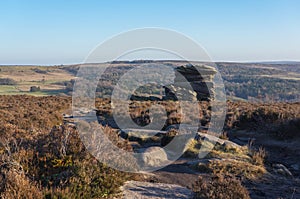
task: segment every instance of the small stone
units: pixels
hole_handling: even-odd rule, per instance
[[[274,172],[281,175],[289,177],[293,177],[292,173],[283,165],[281,164],[274,164],[273,167]]]

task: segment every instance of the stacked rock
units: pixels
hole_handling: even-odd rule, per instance
[[[163,87],[165,88],[165,99],[170,100],[168,99],[179,100],[192,100],[209,101],[214,98],[214,87],[213,78],[217,71],[212,67],[205,65],[194,65],[189,64],[182,66],[176,68],[174,84]]]

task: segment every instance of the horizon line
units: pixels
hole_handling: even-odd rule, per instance
[[[90,63],[80,62],[72,63],[46,64],[0,64],[0,66],[55,66],[74,65],[93,64],[102,64],[116,62],[126,62],[145,61],[164,61],[185,62],[183,61],[192,62],[197,62],[208,63],[206,62],[213,63],[234,63],[253,64],[268,64],[270,63],[277,64],[292,63],[300,63],[300,60],[239,60],[218,60],[212,61],[194,60],[186,61],[188,60],[174,59],[133,59],[131,60],[116,60],[96,63]]]

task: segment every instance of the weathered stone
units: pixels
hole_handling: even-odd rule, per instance
[[[136,137],[143,138],[141,137],[149,138],[156,135],[161,136],[159,135],[164,134],[167,132],[165,131],[156,130],[146,129],[137,129],[127,128],[129,129],[124,129],[120,130],[118,134],[123,138],[126,139],[128,139],[129,136],[133,136],[134,135]]]
[[[195,91],[191,90],[193,88],[186,88],[182,86],[180,86],[176,84],[177,85],[171,85],[163,87],[165,88],[165,92],[166,96],[165,95],[164,99],[169,100],[178,100],[183,101],[181,100],[191,101],[195,101],[197,100],[196,95],[197,97],[197,93]]]
[[[225,147],[238,149],[242,147],[242,146],[239,145],[235,143],[228,140],[220,139],[220,138],[213,135],[208,134],[204,133],[198,133],[200,137],[200,139],[204,140],[205,139],[210,142],[217,143],[224,146]]]
[[[292,173],[282,164],[274,164],[273,167],[274,172],[281,175],[288,177],[293,177]]]
[[[226,139],[222,145],[223,146],[225,150],[229,151],[230,150],[237,150],[241,147],[239,146],[235,143],[230,141],[226,141]]]
[[[213,77],[216,73],[215,69],[211,67],[202,65],[200,66],[187,65],[181,66],[176,68],[177,73],[175,73],[175,79],[173,85],[169,85],[165,87],[165,92],[166,96],[165,99],[181,100],[209,100],[214,98],[214,84],[212,81]],[[187,91],[192,91],[196,93],[196,95]]]
[[[140,198],[147,199],[185,199],[192,198],[192,194],[191,190],[181,186],[173,184],[157,183],[142,182],[134,181],[129,181],[125,183],[126,184],[122,187],[123,193],[123,198],[126,199],[142,199]]]
[[[166,153],[163,148],[159,147],[150,147],[146,149],[145,149],[142,155],[142,159],[145,166],[150,167],[157,167],[161,166],[165,163],[168,162],[168,158]]]

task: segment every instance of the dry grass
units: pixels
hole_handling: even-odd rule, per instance
[[[248,179],[254,179],[261,176],[266,173],[266,169],[262,166],[252,165],[254,164],[244,161],[235,160],[229,159],[227,160],[225,159],[221,160],[214,160],[209,163],[207,167],[213,173],[218,174],[232,175],[242,177],[244,177]]]
[[[186,145],[185,150],[183,151],[185,151],[183,156],[185,157],[196,158],[199,156],[200,150],[203,152],[207,152],[208,153],[212,148],[213,150],[214,146],[211,142],[205,141],[198,141],[194,139],[191,139]]]
[[[195,169],[201,172],[207,173],[211,173],[225,175],[232,175],[242,177],[249,179],[254,179],[261,176],[267,172],[264,166],[265,151],[262,149],[256,150],[249,150],[247,146],[238,148],[234,147],[230,148],[230,147],[218,144],[214,145],[207,141],[201,141],[191,140],[186,146],[185,157],[189,157],[196,158],[201,151],[209,154],[204,158],[209,158],[207,163],[201,161],[192,166]]]
[[[266,153],[265,149],[264,149],[260,147],[258,150],[256,150],[252,151],[252,162],[256,165],[260,165],[258,166],[264,165],[264,162],[266,157]]]
[[[21,67],[15,66],[3,67],[4,66],[0,67],[1,71],[0,73],[1,77],[6,78],[10,78],[22,84],[30,82],[38,82],[42,80],[43,79],[46,81],[56,82],[61,81],[68,81],[74,78],[74,76],[64,70],[54,67],[49,68],[49,67],[28,66],[23,66]],[[35,70],[44,71],[44,73],[35,72],[37,71]]]

